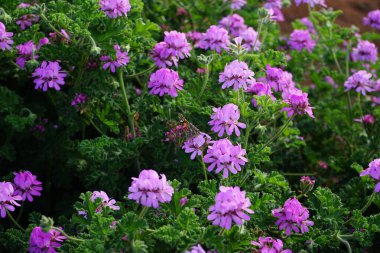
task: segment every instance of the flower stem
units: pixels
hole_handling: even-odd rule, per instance
[[[25,201],[23,201],[21,205],[21,207],[17,216],[16,221],[18,222],[19,221],[21,217],[23,212],[24,206]]]
[[[7,209],[5,209],[7,214],[7,215],[14,224],[14,225],[20,229],[20,230],[25,231],[25,229],[21,227],[18,223],[13,217]]]
[[[358,93],[358,102],[360,114],[361,118],[360,119],[362,126],[367,136],[368,136],[368,135],[365,125],[364,120],[363,122],[364,116],[361,103],[361,93]]]
[[[55,230],[69,239],[69,240],[76,241],[84,242],[86,240],[78,238],[70,236],[62,230],[61,229],[56,227],[52,227],[53,230]]]
[[[207,170],[206,166],[204,162],[204,158],[203,154],[201,154],[201,158],[200,158],[202,166],[204,173],[205,180],[208,180],[207,175]]]
[[[131,129],[130,130],[132,134],[132,137],[135,138],[136,136],[135,128],[134,123],[133,113],[132,113],[128,98],[125,87],[123,77],[123,72],[121,69],[119,72],[119,83],[121,87],[123,96],[124,98],[126,109],[128,117],[129,124]]]
[[[253,126],[251,126],[250,122],[247,122],[246,126],[247,125],[244,141],[244,149],[247,149],[249,139],[251,131],[253,128]]]
[[[143,75],[148,72],[154,69],[156,66],[155,64],[152,64],[149,68],[145,70],[138,73],[137,73],[130,75],[126,76],[129,78],[133,77],[137,77]]]
[[[206,71],[205,76],[201,90],[198,96],[198,101],[201,98],[204,92],[208,82],[210,73],[209,68],[209,64],[207,64],[206,67]]]
[[[144,217],[148,209],[148,207],[146,206],[144,206],[139,215],[138,218],[140,218],[140,219]]]
[[[347,247],[347,251],[348,253],[352,253],[352,250],[350,245],[348,241],[342,238],[343,237],[339,234],[337,234],[337,239],[341,242]]]
[[[366,211],[373,201],[375,197],[376,192],[374,191],[373,191],[369,198],[367,202],[363,207],[361,210],[361,213],[364,213]]]

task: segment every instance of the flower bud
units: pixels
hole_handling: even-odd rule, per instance
[[[308,176],[302,176],[300,182],[300,186],[302,193],[306,193],[311,191],[314,188],[315,180],[313,180]]]
[[[54,224],[54,222],[52,218],[47,217],[43,215],[42,216],[40,222],[40,226],[43,231],[47,233],[51,230]]]

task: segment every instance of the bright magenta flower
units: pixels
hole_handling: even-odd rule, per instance
[[[15,191],[14,195],[19,195],[22,197],[22,201],[25,201],[27,198],[29,202],[33,202],[33,196],[41,196],[42,186],[41,187],[42,183],[38,181],[36,176],[34,175],[29,171],[26,171],[22,172],[14,173],[15,176],[14,181]]]
[[[21,201],[22,199],[21,195],[16,195],[14,191],[14,188],[10,182],[0,182],[0,214],[2,218],[6,218],[6,210],[13,212],[15,209],[14,205],[15,206],[19,206],[21,205],[15,201]]]
[[[127,13],[130,11],[131,7],[129,0],[100,0],[101,10],[105,12],[108,17],[112,18],[116,18],[120,16],[127,16]]]
[[[228,135],[232,135],[234,131],[238,137],[239,135],[240,137],[240,132],[239,128],[241,128],[245,129],[246,127],[247,126],[243,123],[239,122],[238,121],[240,117],[240,112],[237,105],[231,103],[226,105],[222,107],[217,108],[213,108],[214,113],[210,116],[212,120],[207,123],[212,126],[212,131],[219,134],[217,136],[222,137],[225,131]]]
[[[368,168],[364,170],[360,173],[360,176],[364,176],[368,175],[370,176],[377,181],[377,183],[375,187],[375,192],[380,192],[380,159],[375,159],[370,163]]]

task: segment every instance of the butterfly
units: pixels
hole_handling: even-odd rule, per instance
[[[183,114],[179,114],[178,116],[180,125],[182,126],[182,130],[184,135],[185,141],[187,141],[201,134],[200,130],[186,119]]]

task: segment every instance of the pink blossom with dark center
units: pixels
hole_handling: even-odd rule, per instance
[[[204,157],[204,162],[211,165],[208,166],[209,173],[215,169],[215,173],[219,173],[219,172],[223,171],[223,177],[227,179],[229,172],[235,174],[239,171],[241,171],[241,166],[245,165],[246,162],[248,162],[247,158],[245,157],[246,153],[246,149],[242,149],[240,145],[235,146],[226,138],[215,141],[212,141],[207,150],[207,154]]]
[[[61,68],[58,61],[53,62],[49,61],[50,62],[43,61],[40,66],[41,67],[36,68],[32,75],[35,79],[34,80],[35,85],[36,83],[35,89],[41,89],[46,92],[48,88],[53,88],[57,90],[58,90],[62,89],[59,87],[65,84],[64,78],[68,75],[63,71],[61,71]]]
[[[0,47],[3,51],[7,50],[11,50],[11,45],[15,43],[14,42],[11,38],[13,37],[13,33],[11,32],[7,32],[6,29],[5,25],[1,22],[0,23]]]
[[[246,5],[247,1],[245,0],[224,0],[224,2],[230,3],[230,8],[236,10],[240,9],[244,6]]]
[[[186,37],[190,40],[191,40],[195,48],[199,47],[199,41],[200,41],[202,37],[202,33],[196,31],[186,32]]]
[[[61,246],[61,243],[68,238],[62,235],[57,231],[53,229],[52,229],[48,232],[47,233],[43,231],[41,227],[35,227],[32,231],[30,237],[29,253],[44,253],[42,252],[50,253],[55,253],[57,248],[58,250]]]
[[[101,10],[104,11],[107,16],[111,18],[115,18],[123,16],[127,16],[127,13],[130,11],[131,7],[129,0],[100,0]]]
[[[321,5],[323,7],[327,7],[325,3],[325,0],[295,0],[296,5],[298,6],[302,3],[307,4],[309,4],[311,8],[313,8],[317,5]]]
[[[165,42],[160,42],[156,44],[150,54],[152,58],[155,62],[158,67],[163,68],[170,67],[173,65],[177,66],[178,60],[178,58],[168,53],[168,48],[169,50],[168,44]]]
[[[16,24],[19,25],[22,30],[24,30],[28,28],[39,21],[39,17],[38,15],[30,14],[26,14],[28,15],[23,15],[17,22],[16,20]]]
[[[365,97],[366,93],[367,92],[369,92],[373,91],[373,86],[372,88],[373,83],[371,80],[372,76],[373,75],[363,70],[360,70],[348,78],[344,84],[345,90],[345,91],[354,90],[357,92],[361,92]]]
[[[363,18],[363,24],[368,26],[372,26],[370,27],[380,30],[380,10],[373,10],[375,11],[370,11],[368,14],[368,16]]]
[[[103,70],[107,70],[109,68],[111,72],[111,73],[115,73],[117,68],[119,68],[123,66],[125,66],[129,63],[130,59],[128,55],[128,52],[121,51],[121,50],[120,46],[116,44],[115,46],[114,44],[114,50],[116,51],[115,58],[116,59],[112,59],[111,56],[101,56],[100,59],[102,62],[106,62],[103,65]]]
[[[374,63],[378,60],[378,50],[375,44],[368,41],[366,41],[360,40],[357,46],[358,47],[353,48],[351,55],[353,61],[368,61]]]
[[[259,247],[257,250],[258,253],[292,253],[292,251],[288,249],[283,250],[283,243],[281,239],[275,239],[271,237],[259,237],[258,241],[252,241],[251,244],[255,246]]]
[[[244,22],[244,18],[237,14],[232,14],[234,15],[229,15],[225,17],[219,21],[219,25],[228,31],[230,31],[232,36],[236,37],[240,36],[242,32],[244,32],[247,28],[247,27]]]
[[[259,41],[258,34],[252,27],[249,27],[239,35],[242,39],[242,46],[249,52],[253,50],[254,51],[259,51],[259,50],[261,46],[261,42]]]
[[[21,205],[15,201],[21,201],[22,197],[19,195],[15,194],[15,191],[13,186],[12,183],[8,182],[0,182],[0,214],[2,218],[6,218],[6,212],[7,210],[11,212],[15,211],[15,206],[19,206]]]
[[[41,196],[42,186],[42,182],[38,181],[36,176],[34,175],[29,171],[26,171],[22,172],[14,173],[15,177],[14,178],[14,186],[15,190],[14,194],[16,195],[20,195],[22,197],[22,201],[25,201],[27,198],[29,202],[33,202],[33,196]]]
[[[377,183],[375,187],[375,192],[380,192],[380,159],[376,159],[371,162],[370,163],[368,168],[364,170],[360,173],[360,176],[365,176],[369,175],[370,176],[377,181]]]
[[[310,32],[306,30],[294,30],[290,37],[288,41],[288,45],[289,45],[291,49],[296,50],[300,52],[304,49],[309,52],[312,52],[316,44],[316,43],[312,38]]]
[[[246,125],[238,121],[240,117],[240,112],[237,105],[230,103],[218,108],[213,108],[214,113],[210,116],[212,120],[207,123],[212,126],[212,131],[218,134],[219,138],[223,136],[224,132],[229,136],[233,134],[234,131],[237,136],[240,136],[240,132],[239,128],[245,129]]]
[[[367,114],[362,117],[357,119],[354,119],[355,122],[360,122],[365,124],[369,124],[371,125],[375,123],[376,119],[372,114]]]
[[[245,62],[241,62],[237,60],[235,60],[226,66],[223,72],[219,74],[219,83],[223,83],[222,88],[223,89],[229,88],[229,87],[233,86],[234,90],[239,90],[237,89],[242,88],[246,89],[248,85],[255,81],[256,80],[252,77],[254,76],[254,72],[249,69],[247,64]]]
[[[211,137],[208,135],[204,133],[199,134],[199,135],[189,139],[190,140],[185,141],[182,147],[185,151],[185,153],[191,153],[190,159],[193,160],[194,160],[196,156],[201,156],[203,153],[203,151],[208,145],[211,140]]]
[[[251,217],[247,214],[252,214],[255,212],[250,209],[251,203],[249,198],[245,196],[246,192],[245,191],[241,191],[239,187],[230,187],[220,186],[220,192],[216,194],[215,201],[215,205],[211,206],[209,209],[211,213],[207,217],[208,220],[214,222],[211,224],[227,229],[231,228],[233,222],[240,226],[242,225],[244,220],[249,221]]]
[[[284,204],[282,208],[271,210],[274,217],[278,218],[275,224],[279,227],[279,230],[284,230],[287,236],[291,235],[292,231],[299,233],[305,233],[309,231],[309,226],[313,226],[315,222],[308,220],[310,215],[308,209],[302,206],[300,202],[295,198],[289,198]]]
[[[294,88],[283,92],[282,97],[283,95],[284,102],[286,102],[289,106],[282,109],[282,110],[287,111],[287,115],[290,117],[296,114],[302,115],[303,114],[307,114],[312,118],[314,118],[312,107],[310,107],[308,99],[308,94],[303,92],[298,89]]]
[[[177,72],[169,69],[164,68],[158,70],[154,73],[151,74],[149,84],[148,82],[148,87],[150,90],[150,94],[154,94],[157,95],[162,96],[166,94],[170,95],[172,97],[177,97],[178,95],[178,90],[183,90],[183,80],[179,78],[179,76]]]
[[[185,34],[180,32],[175,31],[171,31],[169,32],[165,32],[165,36],[164,41],[168,46],[166,53],[174,57],[181,59],[183,59],[190,56],[191,46],[188,42]]]
[[[221,53],[222,49],[226,50],[227,51],[229,50],[228,46],[229,46],[231,42],[230,43],[228,32],[226,29],[217,27],[218,26],[213,25],[205,32],[207,33],[202,34],[202,38],[199,42],[198,44],[199,48],[207,50],[214,50],[218,53]]]
[[[258,82],[253,82],[250,86],[249,85],[245,91],[245,92],[249,93],[253,95],[259,96],[269,96],[273,101],[276,100],[272,92],[271,87],[268,83]],[[257,106],[257,102],[255,98],[253,96],[252,101],[252,102],[255,107]]]
[[[168,183],[164,174],[161,174],[161,179],[156,171],[152,170],[144,170],[140,172],[140,173],[138,178],[132,178],[133,180],[132,184],[129,188],[129,192],[128,199],[134,200],[141,205],[149,207],[158,208],[160,203],[170,203],[174,190]]]

